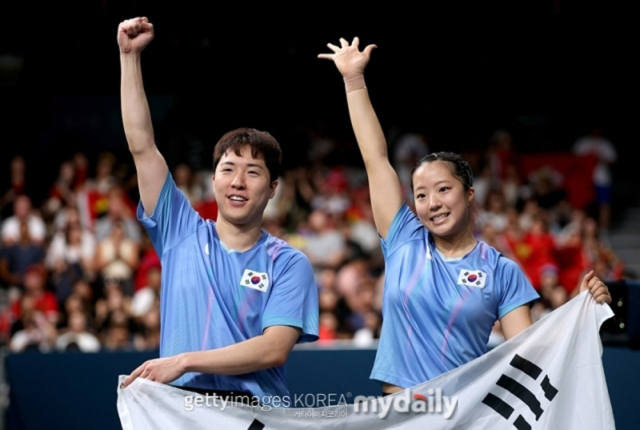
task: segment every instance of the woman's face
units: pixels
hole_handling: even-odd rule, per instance
[[[68,226],[68,243],[74,245],[78,245],[81,243],[82,235],[82,230],[80,225],[78,224],[73,224]]]
[[[451,173],[449,166],[443,162],[436,161],[428,163],[423,163],[415,172],[413,177],[415,206],[419,218],[423,225],[435,236],[446,238],[458,234],[468,228],[470,220],[470,207],[474,194],[473,187],[466,191],[461,181]]]

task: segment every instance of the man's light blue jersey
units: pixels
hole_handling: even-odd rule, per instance
[[[315,341],[318,337],[318,295],[311,264],[306,256],[283,241],[264,232],[259,240],[251,249],[244,252],[230,250],[219,240],[215,222],[202,220],[168,173],[153,215],[148,217],[140,202],[137,215],[149,234],[162,265],[160,357],[168,357],[187,352],[216,349],[235,344],[262,334],[267,327],[279,325],[298,327],[303,331],[299,342]],[[217,390],[246,391],[257,397],[289,395],[285,382],[285,367],[281,366],[242,375],[230,375],[186,373],[171,385]]]
[[[540,298],[515,262],[511,261],[481,240],[474,249],[462,258],[446,258],[437,250],[430,233],[405,203],[395,217],[382,245],[386,266],[383,303],[383,326],[371,378],[405,388],[417,385],[464,364],[484,354],[490,333],[495,321],[516,308]]]

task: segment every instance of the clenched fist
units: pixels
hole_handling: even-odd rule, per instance
[[[146,17],[138,17],[121,22],[118,28],[118,32],[117,39],[121,54],[127,54],[131,53],[138,54],[150,43],[154,36],[154,30],[153,26]]]
[[[598,303],[606,302],[607,303],[611,303],[612,299],[608,289],[606,285],[597,277],[596,278],[595,274],[593,270],[585,275],[581,284],[580,291],[581,292],[588,290],[594,298]]]

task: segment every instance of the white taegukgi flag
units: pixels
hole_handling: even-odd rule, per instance
[[[403,429],[484,429],[501,430],[548,429],[569,430],[615,429],[614,420],[602,364],[602,347],[599,335],[600,324],[614,315],[608,305],[596,303],[588,292],[583,292],[518,335],[479,358],[429,381],[387,397],[371,399],[363,403],[312,408],[249,406],[214,403],[195,393],[139,378],[126,388],[119,387],[126,377],[120,375],[117,406],[123,430],[164,429],[284,430],[291,429],[348,429],[352,430]],[[200,403],[194,402],[194,396],[200,397]]]

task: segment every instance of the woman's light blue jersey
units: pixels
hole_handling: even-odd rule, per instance
[[[486,344],[495,321],[514,309],[538,299],[538,295],[516,263],[503,256],[492,247],[481,241],[463,258],[447,259],[437,250],[430,233],[405,203],[395,217],[382,246],[386,264],[383,303],[383,322],[381,336],[371,378],[405,388],[417,385],[464,364],[487,352]]]

